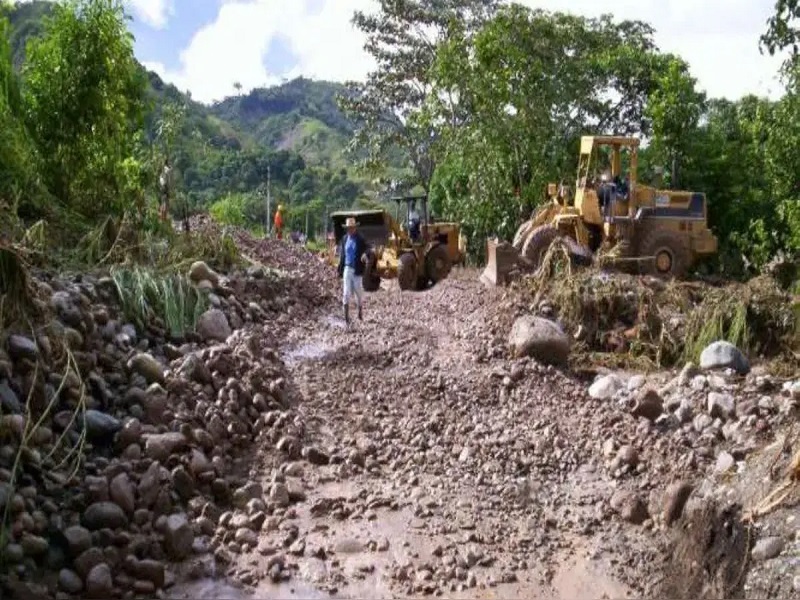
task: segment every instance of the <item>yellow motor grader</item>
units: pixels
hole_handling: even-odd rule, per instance
[[[335,266],[338,262],[338,255],[341,239],[346,234],[345,222],[348,217],[354,217],[358,224],[358,229],[369,245],[368,260],[362,280],[364,289],[368,291],[376,291],[380,286],[381,279],[397,279],[401,290],[421,290],[446,278],[453,266],[463,264],[466,252],[466,243],[459,224],[450,222],[431,222],[428,212],[426,196],[406,196],[391,198],[397,205],[397,219],[383,209],[338,211],[330,215],[333,230],[328,237],[328,262]],[[404,203],[406,212],[406,228],[400,224],[400,208]],[[417,211],[417,204],[421,210]]]
[[[487,265],[481,276],[483,281],[492,285],[505,285],[513,271],[536,270],[550,246],[557,241],[563,242],[575,262],[589,263],[599,259],[600,263],[614,267],[636,264],[646,273],[664,277],[683,278],[699,259],[717,253],[718,241],[707,225],[707,203],[704,193],[658,189],[637,181],[638,138],[607,136],[582,136],[577,179],[573,198],[566,187],[551,183],[547,190],[548,202],[519,227],[511,243],[487,239]],[[610,148],[610,169],[601,169],[602,151]],[[628,151],[628,174],[623,176],[622,150]]]

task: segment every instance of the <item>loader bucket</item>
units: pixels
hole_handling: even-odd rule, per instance
[[[508,282],[510,272],[516,267],[519,254],[514,246],[505,241],[499,242],[495,239],[487,239],[487,264],[479,279],[485,284],[491,286],[504,285]]]

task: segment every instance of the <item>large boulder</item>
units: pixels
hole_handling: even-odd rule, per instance
[[[544,363],[560,365],[566,364],[570,349],[570,339],[557,323],[550,320],[530,315],[526,315],[518,318],[513,324],[508,341],[509,347],[514,357],[530,356]]]
[[[705,370],[730,368],[742,375],[747,374],[750,370],[749,362],[742,352],[734,345],[725,341],[715,341],[706,347],[702,352],[700,358],[700,367]]]
[[[189,278],[193,283],[198,284],[204,281],[208,282],[215,288],[219,283],[219,275],[214,271],[203,261],[197,261],[192,264],[189,269]]]
[[[232,331],[226,316],[220,309],[210,309],[202,314],[198,320],[197,325],[197,332],[203,339],[223,342],[231,335]]]

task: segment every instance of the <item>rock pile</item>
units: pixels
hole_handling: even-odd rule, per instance
[[[687,481],[698,481],[709,475],[713,480],[738,468],[749,454],[760,447],[770,434],[794,419],[800,406],[797,382],[783,382],[757,368],[745,375],[747,361],[740,351],[729,344],[717,342],[706,349],[701,360],[706,370],[688,363],[678,374],[666,381],[613,373],[598,376],[588,389],[588,394],[598,408],[592,429],[586,422],[580,437],[595,435],[597,450],[603,457],[607,471],[625,490],[626,502],[617,504],[615,511],[625,520],[636,523],[646,521],[669,525],[677,519],[688,496]]]
[[[311,309],[299,300],[280,296],[280,282],[258,267],[224,278],[199,262],[191,267],[191,278],[208,292],[211,307],[198,321],[197,330],[178,340],[167,334],[163,323],[153,322],[140,332],[119,314],[112,280],[85,276],[73,281],[54,280],[39,284],[42,299],[57,317],[31,334],[11,334],[0,354],[0,514],[7,515],[2,557],[9,570],[0,579],[4,597],[149,597],[170,583],[168,564],[204,550],[225,509],[236,506],[260,507],[277,501],[246,485],[234,465],[259,434],[278,440],[302,440],[302,429],[290,408],[291,396],[279,356],[270,345],[272,323]],[[242,533],[240,544],[252,539]],[[262,517],[250,514],[254,524]]]
[[[229,230],[237,246],[246,258],[256,261],[266,268],[281,270],[286,277],[282,281],[284,287],[283,294],[316,307],[322,306],[336,295],[336,272],[322,257],[298,245],[285,240],[256,238],[248,232],[237,228]],[[220,236],[225,228],[221,227],[207,216],[198,216],[192,218],[192,231],[202,231],[206,235]]]

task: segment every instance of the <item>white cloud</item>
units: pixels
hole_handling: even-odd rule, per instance
[[[191,42],[180,54],[180,69],[172,72],[155,63],[148,66],[182,89],[188,89],[197,100],[208,102],[231,94],[234,82],[239,81],[244,89],[276,83],[279,78],[264,67],[263,56],[273,36],[280,34],[289,39],[299,64],[286,77],[302,76],[339,81],[363,78],[375,63],[363,50],[364,36],[350,25],[354,9],[371,10],[378,6],[376,0],[321,0],[322,9],[312,16],[306,13],[306,2],[299,0],[225,0],[215,21],[197,32]],[[775,76],[781,59],[759,55],[758,40],[773,9],[774,0],[519,0],[522,4],[553,10],[564,10],[589,16],[612,12],[616,18],[643,19],[656,28],[655,41],[662,50],[676,53],[688,61],[700,84],[710,95],[735,99],[749,93],[776,97],[781,90]],[[152,5],[150,14],[165,14],[152,7],[165,5],[165,0],[130,0],[140,6]]]
[[[372,7],[372,0],[325,0],[317,14],[309,15],[306,11],[306,3],[300,0],[225,0],[214,22],[198,30],[190,43],[180,54],[180,69],[174,72],[166,70],[163,65],[151,64],[151,68],[180,88],[190,90],[195,99],[206,102],[220,99],[232,93],[234,82],[240,82],[245,89],[277,83],[280,78],[277,74],[267,72],[263,58],[273,36],[282,35],[291,40],[291,49],[298,59],[298,66],[282,76],[291,78],[300,75],[315,78],[341,81],[353,78],[362,78],[371,66],[371,59],[362,51],[363,37],[351,26],[350,19],[355,9]]]
[[[135,16],[145,23],[156,29],[161,29],[165,27],[169,19],[174,13],[174,0],[127,0],[126,3],[129,4]]]

